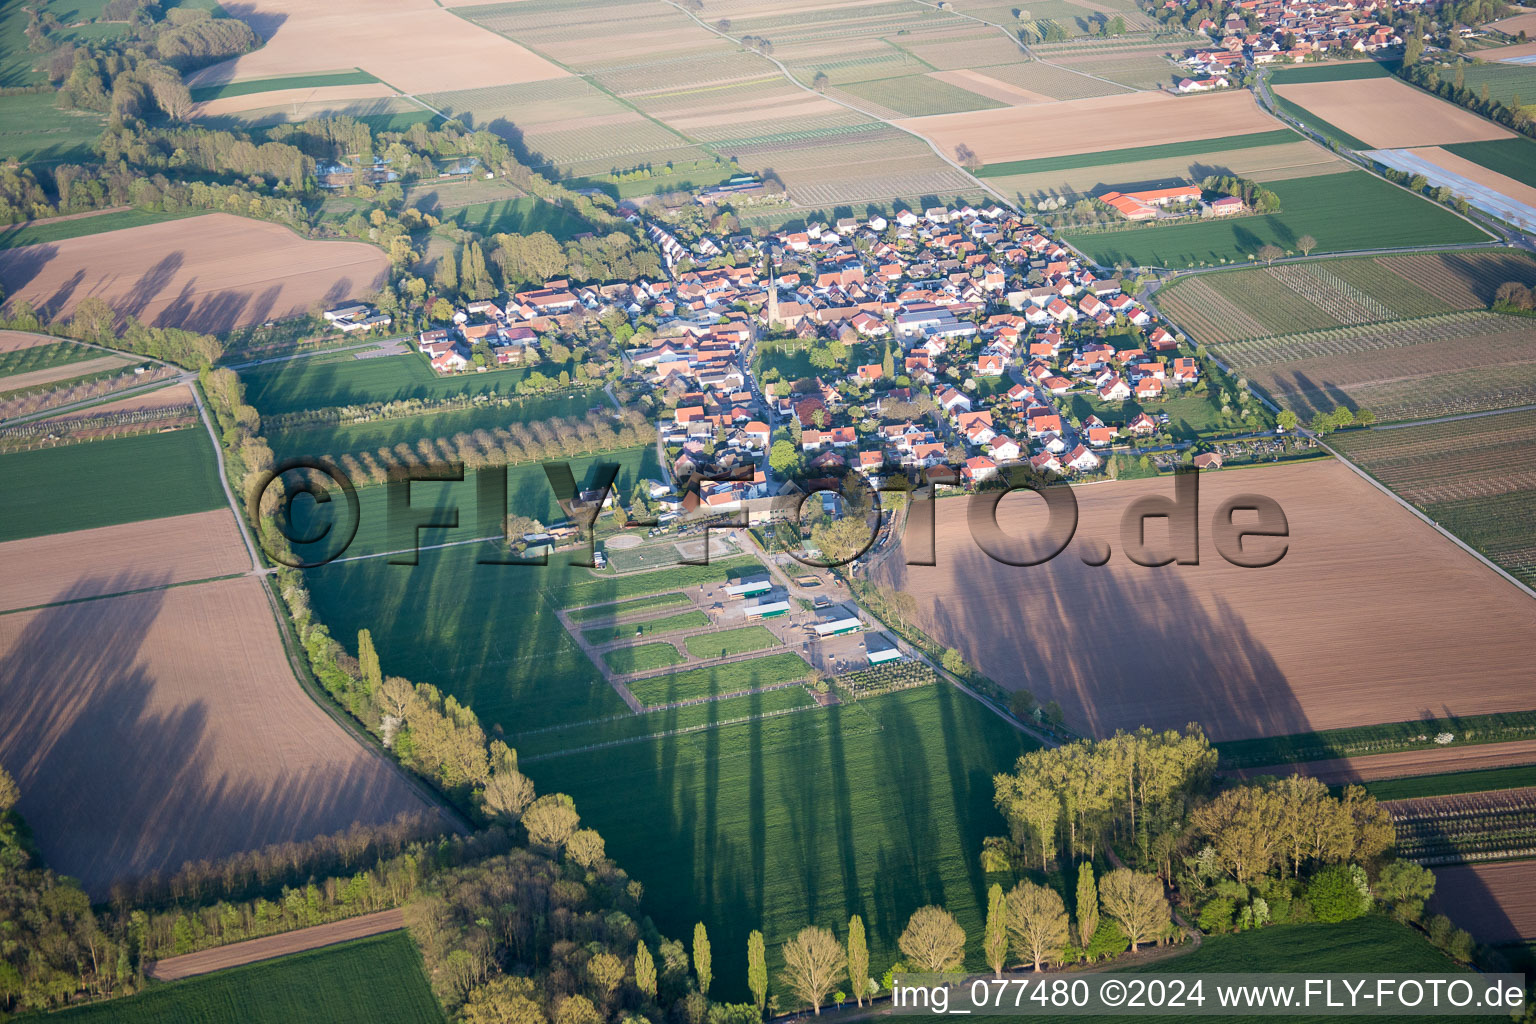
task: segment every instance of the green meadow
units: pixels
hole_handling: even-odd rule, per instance
[[[211,442],[206,432],[201,427],[33,450],[0,454],[0,541],[99,527],[210,510],[227,504],[219,482]]]
[[[1031,173],[1059,171],[1156,159],[1174,158],[1287,144],[1299,141],[1297,134],[1289,129],[1278,129],[1271,131],[1191,141],[1183,141],[1131,148],[1108,150],[1074,155],[1018,160],[986,165],[977,173],[978,177],[988,178]]]
[[[701,917],[710,928],[719,998],[744,996],[746,937],[760,927],[768,943],[770,968],[777,970],[779,944],[805,924],[821,924],[845,934],[849,915],[860,912],[867,922],[873,964],[879,972],[896,958],[896,938],[915,908],[937,902],[954,912],[969,935],[980,936],[987,881],[978,861],[982,840],[1007,828],[993,805],[992,774],[1010,765],[1030,745],[1024,737],[969,697],[948,686],[931,686],[835,707],[811,710],[539,760],[527,766],[541,791],[560,790],[573,796],[584,821],[604,834],[610,855],[645,886],[647,908],[664,934],[686,936]],[[781,690],[681,710],[769,700]]]
[[[1487,241],[1489,236],[1451,211],[1359,170],[1268,184],[1281,199],[1281,213],[1100,232],[1062,231],[1064,238],[1103,266],[1126,262],[1140,266],[1182,267],[1252,260],[1261,246],[1271,244],[1294,252],[1302,235],[1311,235],[1319,242],[1314,254],[1366,249]]]
[[[406,931],[399,931],[149,988],[138,995],[52,1014],[47,1018],[71,1024],[142,1024],[172,1021],[183,1024],[343,1024],[443,1024],[443,1015],[428,985],[418,951]]]

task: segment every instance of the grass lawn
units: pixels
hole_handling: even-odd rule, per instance
[[[796,709],[807,709],[815,706],[815,701],[803,686],[791,685],[771,690],[677,707],[611,717],[600,721],[578,723],[512,736],[508,741],[519,753],[520,758],[546,758],[598,744],[640,741],[678,730],[701,729],[724,723]]]
[[[1536,141],[1522,137],[1507,139],[1453,144],[1442,147],[1450,152],[1528,185],[1536,186]],[[1536,88],[1533,88],[1533,98],[1536,98]]]
[[[92,147],[106,126],[105,116],[93,112],[64,110],[56,106],[53,92],[4,96],[0,106],[0,160],[13,159],[33,165],[84,162],[93,160]],[[18,15],[22,5],[3,5],[11,8],[12,15],[0,15],[0,26],[10,17]],[[5,56],[0,56],[0,68],[10,64]],[[23,45],[23,57],[32,58],[36,56],[26,52]],[[0,70],[0,82],[7,76]],[[0,38],[9,39],[7,32]]]
[[[1508,106],[1514,106],[1515,98],[1519,97],[1519,105],[1523,107],[1536,102],[1536,65],[1481,61],[1475,61],[1465,65],[1465,87],[1474,94],[1481,97],[1483,85],[1488,85],[1490,99]]]
[[[780,641],[764,625],[752,625],[737,629],[691,637],[683,641],[690,654],[703,658],[731,655],[778,646]]]
[[[567,612],[567,617],[576,622],[604,620],[644,609],[657,609],[688,604],[689,600],[684,593],[668,593],[586,608],[580,608]]]
[[[0,378],[54,367],[100,357],[106,354],[65,340],[7,352],[0,352]],[[4,387],[4,381],[0,379],[0,387]]]
[[[1376,781],[1364,783],[1365,790],[1380,800],[1390,800],[1483,792],[1536,786],[1536,765],[1523,765]]]
[[[629,684],[630,691],[643,703],[652,706],[681,701],[741,692],[746,690],[803,679],[809,675],[810,667],[799,654],[787,651],[755,659],[684,671],[642,680]]]
[[[199,102],[280,90],[314,88],[369,84],[379,81],[376,77],[365,71],[355,68],[349,71],[297,75],[264,79],[255,79],[195,88],[191,90],[191,97],[195,102]]]
[[[834,928],[843,938],[850,913],[862,913],[869,931],[873,973],[880,973],[896,958],[896,939],[914,908],[936,902],[954,912],[970,937],[971,958],[978,960],[986,881],[978,860],[982,839],[1007,828],[993,805],[993,776],[1031,746],[1026,738],[974,701],[949,686],[929,686],[864,701],[543,760],[526,766],[541,792],[560,791],[573,795],[584,822],[604,834],[610,855],[645,886],[647,909],[665,935],[687,935],[700,917],[707,923],[714,953],[715,998],[744,998],[746,933],[760,927],[766,938],[771,976],[777,978],[779,944],[809,922]]]
[[[1083,250],[1099,264],[1112,266],[1123,261],[1142,266],[1184,267],[1251,260],[1261,246],[1269,243],[1294,252],[1299,237],[1310,234],[1318,241],[1317,253],[1389,247],[1486,241],[1486,234],[1447,209],[1358,170],[1268,184],[1280,197],[1283,212],[1277,214],[1096,233],[1062,232],[1066,240]]]
[[[818,376],[829,372],[811,364],[811,346],[796,349],[765,345],[758,348],[757,360],[761,371],[776,370],[784,381],[789,382]],[[850,371],[855,366],[881,362],[884,350],[883,345],[867,344],[851,345],[846,369]]]
[[[453,210],[444,220],[487,237],[499,233],[529,234],[544,231],[561,240],[570,240],[578,234],[592,230],[591,226],[581,218],[565,209],[532,197],[523,197],[469,205]]]
[[[363,359],[354,358],[353,352],[338,352],[331,355],[313,356],[264,365],[238,371],[247,388],[247,401],[265,415],[341,405],[465,396],[513,394],[528,370],[515,368],[443,377],[435,373],[419,353]],[[559,368],[552,365],[539,368],[559,373]]]
[[[201,427],[0,455],[0,541],[99,527],[210,510],[226,505],[208,434]]]
[[[1175,142],[1134,148],[1109,150],[1074,155],[1011,161],[985,165],[976,176],[986,178],[1040,172],[1052,172],[1146,160],[1183,157],[1293,143],[1298,141],[1298,135],[1289,128],[1203,140]]]
[[[1104,401],[1095,396],[1083,393],[1071,395],[1070,414],[1081,420],[1090,415],[1096,415],[1109,424],[1126,424],[1144,411],[1155,418],[1163,412],[1169,415],[1168,429],[1177,439],[1193,439],[1212,432],[1236,430],[1245,425],[1230,425],[1221,423],[1218,391],[1203,394],[1178,392],[1162,400],[1154,400],[1142,403],[1133,399],[1122,402]],[[1266,412],[1265,419],[1253,425],[1252,429],[1261,429],[1271,423]]]
[[[583,638],[590,644],[599,645],[627,637],[658,635],[681,630],[707,626],[710,620],[704,612],[694,610],[661,618],[610,626],[602,626],[583,631]]]
[[[49,223],[16,225],[0,233],[0,249],[8,249],[31,245],[56,242],[72,238],[175,220],[196,215],[207,211],[191,211],[183,213],[164,213],[148,210],[130,209],[65,220],[54,221]]]
[[[52,1014],[48,1019],[76,1024],[132,1024],[173,1021],[183,1024],[220,1024],[237,1020],[247,1024],[442,1024],[443,1015],[429,987],[419,953],[406,932],[399,931],[149,988],[136,996]]]
[[[607,652],[603,655],[604,660],[613,671],[622,674],[660,669],[682,663],[685,659],[679,654],[674,645],[668,643],[656,642],[633,647],[623,647]]]

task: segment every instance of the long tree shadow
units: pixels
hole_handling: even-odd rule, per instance
[[[0,615],[0,761],[17,779],[22,795],[18,810],[27,818],[48,866],[80,879],[89,894],[100,900],[116,881],[175,871],[190,860],[214,859],[277,842],[307,839],[361,821],[381,822],[425,808],[414,792],[369,753],[334,755],[334,742],[353,743],[338,730],[330,745],[286,732],[294,723],[262,720],[262,694],[210,688],[205,675],[222,639],[215,636],[175,635],[192,596],[178,587],[92,600],[78,598],[164,586],[164,574],[126,572],[109,579],[85,579],[60,591],[49,608]],[[230,755],[231,730],[267,730],[269,745],[252,757],[250,742],[234,742],[251,760],[236,767]],[[208,647],[185,656],[171,649],[175,644]],[[175,594],[179,611],[164,607]]]

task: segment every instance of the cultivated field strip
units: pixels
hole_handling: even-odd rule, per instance
[[[1496,287],[1506,281],[1536,282],[1536,261],[1522,253],[1450,253],[1322,260],[1201,275],[1176,282],[1159,296],[1159,304],[1200,342],[1215,344],[1299,334],[1328,328],[1414,318],[1460,310],[1482,309],[1491,304]]]
[[[1383,802],[1396,827],[1398,855],[1426,864],[1454,863],[1471,860],[1488,860],[1536,853],[1536,788],[1529,788]]]
[[[1362,352],[1417,346],[1442,341],[1511,335],[1519,338],[1528,333],[1510,318],[1482,311],[1464,311],[1389,323],[1359,324],[1301,333],[1248,339],[1220,344],[1217,349],[1224,359],[1244,369],[1263,367],[1331,356],[1344,356]]]

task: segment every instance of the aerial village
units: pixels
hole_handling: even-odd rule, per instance
[[[454,312],[452,325],[420,333],[419,350],[442,375],[539,363],[542,345],[578,316],[620,310],[642,331],[623,355],[624,386],[653,398],[659,438],[676,481],[692,479],[663,510],[680,515],[703,505],[726,512],[780,494],[789,476],[820,481],[857,471],[877,486],[884,474],[901,473],[954,487],[985,487],[1008,464],[1027,462],[1042,475],[1103,477],[1110,452],[1172,445],[1158,402],[1185,389],[1199,388],[1208,363],[1111,278],[1097,276],[1075,253],[1011,210],[963,205],[807,224],[802,230],[681,239],[662,223],[638,221],[663,255],[666,278],[585,287],[554,280],[498,303],[480,300]],[[767,366],[820,351],[824,368],[791,377]],[[796,456],[792,469],[767,456],[776,441],[789,441]],[[1206,451],[1188,460],[1203,468],[1220,466],[1220,456]],[[473,362],[470,353],[482,344],[492,357]],[[1163,197],[1144,199],[1151,210]]]
[[[1404,44],[1389,22],[1394,6],[1416,7],[1418,2],[1393,4],[1392,0],[1238,0],[1222,24],[1208,18],[1199,23],[1199,31],[1219,40],[1219,47],[1194,50],[1182,63],[1191,70],[1191,76],[1180,80],[1174,88],[1181,93],[1205,92],[1234,85],[1247,65],[1298,63],[1311,59],[1368,54]],[[1163,0],[1162,10],[1179,10],[1183,5],[1177,0]]]

